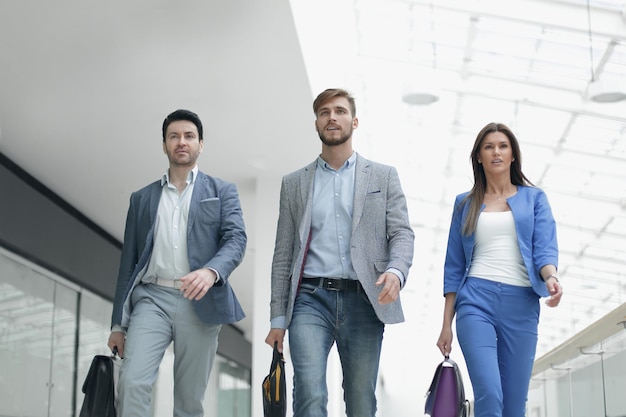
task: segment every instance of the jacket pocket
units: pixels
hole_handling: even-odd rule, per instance
[[[221,216],[221,203],[219,198],[215,197],[202,200],[199,202],[198,213],[198,220],[203,223],[208,224],[215,224],[220,222]]]
[[[379,261],[374,261],[374,266],[376,271],[380,274],[381,274],[387,270],[388,262],[388,260],[377,260]]]

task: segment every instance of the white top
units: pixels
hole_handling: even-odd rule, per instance
[[[531,283],[519,249],[512,211],[498,212],[483,212],[479,216],[475,233],[476,237],[472,260],[468,276],[476,277],[517,286],[531,287]]]

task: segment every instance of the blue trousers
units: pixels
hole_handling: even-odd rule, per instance
[[[344,398],[347,417],[374,417],[377,409],[375,391],[384,329],[384,325],[377,317],[364,291],[350,292],[329,290],[309,284],[303,283],[296,299],[292,320],[289,326],[289,341],[294,372],[294,388],[293,399],[294,417],[327,417],[327,408],[328,394],[326,382],[327,360],[331,348],[336,342],[343,373]]]
[[[213,362],[217,351],[218,337],[221,325],[209,326],[200,321],[192,306],[192,301],[184,298],[179,290],[148,284],[139,285],[133,290],[132,297],[133,308],[125,344],[125,356],[120,370],[119,389],[119,406],[118,415],[125,417],[144,417],[150,415],[152,391],[158,373],[158,369],[167,348],[173,341],[174,357],[174,417],[200,417],[204,415],[202,404]]]
[[[531,287],[514,286],[478,278],[469,277],[457,294],[456,305],[456,325],[457,337],[465,359],[474,392],[474,417],[525,417],[527,396],[536,349],[538,334],[538,325],[540,309],[538,296]]]

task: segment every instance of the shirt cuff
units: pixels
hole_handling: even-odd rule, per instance
[[[119,332],[126,333],[126,329],[122,327],[122,326],[118,324],[114,324],[111,329],[111,332]]]
[[[405,282],[405,278],[403,273],[399,270],[395,268],[390,268],[386,270],[386,272],[390,272],[395,274],[399,277],[400,281],[401,288],[404,286]]]
[[[272,319],[271,320],[271,328],[286,329],[286,316],[279,316]]]
[[[214,285],[217,284],[221,282],[221,278],[219,272],[216,270],[212,268],[208,267],[205,268],[208,269],[212,271],[216,274],[216,279],[214,283]]]

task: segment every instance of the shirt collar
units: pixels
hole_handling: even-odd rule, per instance
[[[357,156],[357,152],[353,152],[351,155],[345,162],[341,168],[336,171],[341,171],[350,168],[355,164]],[[318,156],[317,163],[320,168],[327,170],[335,171],[321,156]]]
[[[186,182],[187,185],[192,184],[194,183],[198,173],[198,166],[196,165],[188,174]],[[163,186],[168,183],[170,182],[169,179],[169,168],[164,174],[161,179],[161,186]]]

